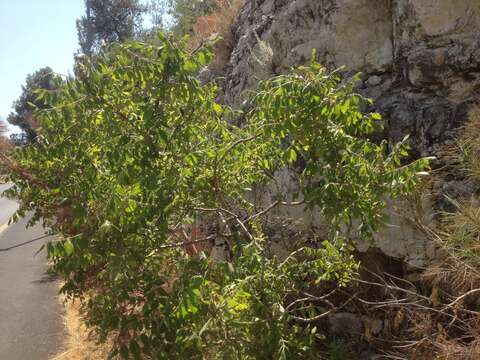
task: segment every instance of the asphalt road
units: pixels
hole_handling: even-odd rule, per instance
[[[0,228],[5,224],[7,223],[10,216],[17,210],[18,206],[15,202],[2,197],[1,198],[1,193],[5,190],[9,188],[11,185],[0,184]]]
[[[62,307],[57,297],[58,285],[54,278],[46,274],[47,266],[44,252],[34,255],[47,240],[43,228],[39,225],[26,229],[27,218],[8,227],[0,235],[0,360],[47,360],[59,352],[65,333],[62,316]],[[0,197],[0,232],[4,224],[17,208],[17,203]],[[0,192],[5,189],[5,185],[0,185]]]

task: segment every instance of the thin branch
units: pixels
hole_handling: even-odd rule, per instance
[[[302,247],[294,251],[290,254],[288,256],[279,266],[279,268],[281,268],[285,265],[298,254],[306,250],[308,248],[304,247]]]
[[[377,302],[373,301],[369,301],[359,298],[356,299],[359,301],[367,305],[372,305],[378,308],[391,305],[406,305],[409,303],[404,303],[409,300],[407,298],[396,300],[398,299],[387,301],[383,301]]]
[[[334,289],[334,290],[325,295],[324,295],[320,297],[310,296],[312,295],[306,294],[309,295],[305,298],[298,299],[289,304],[286,308],[286,310],[288,310],[297,304],[300,303],[308,301],[323,301],[337,291],[337,289]],[[328,302],[329,305],[332,305],[330,304],[332,303]]]
[[[478,289],[473,289],[467,292],[461,296],[457,298],[452,302],[446,305],[445,305],[444,309],[451,307],[466,297],[473,294],[477,292],[480,292],[480,288],[476,288]]]
[[[249,240],[254,241],[254,237],[253,236],[249,231],[244,223],[237,214],[234,213],[229,210],[222,208],[196,208],[193,210],[209,212],[225,213],[231,216],[237,222],[249,239]]]
[[[343,308],[356,298],[357,294],[356,292],[355,294],[350,297],[347,301],[340,306],[336,308],[327,311],[319,315],[312,318],[305,318],[294,316],[292,316],[293,319],[297,321],[302,323],[307,324],[318,321],[332,313],[339,310]]]
[[[210,236],[203,238],[195,240],[178,243],[165,245],[160,246],[157,248],[161,250],[166,249],[175,248],[187,246],[209,241],[214,239],[215,237],[215,235],[210,235]]]
[[[389,289],[390,290],[395,290],[407,293],[416,296],[423,299],[424,300],[430,301],[430,298],[424,296],[419,294],[416,292],[410,290],[395,286],[390,285],[386,283],[382,284],[358,279],[353,280],[364,284],[376,286]]]
[[[303,199],[302,201],[294,202],[288,202],[276,201],[271,204],[263,210],[259,212],[256,214],[252,215],[245,220],[246,221],[250,221],[262,216],[270,211],[276,207],[280,205],[285,206],[297,206],[301,205],[305,203]]]
[[[48,190],[48,186],[42,181],[37,178],[26,170],[21,167],[15,160],[13,160],[6,155],[0,152],[0,163],[3,163],[7,167],[14,173],[18,175],[22,179],[34,184],[44,190]]]
[[[226,150],[224,154],[218,159],[217,163],[219,163],[223,161],[231,150],[232,150],[237,146],[241,144],[246,143],[255,139],[259,137],[259,135],[254,135],[247,138],[240,139],[231,144]]]

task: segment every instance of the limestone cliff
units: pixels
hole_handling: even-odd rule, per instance
[[[392,145],[410,134],[413,157],[436,155],[444,145],[452,142],[455,132],[463,123],[471,106],[480,102],[480,1],[476,0],[248,0],[241,13],[234,28],[234,49],[224,71],[224,101],[239,108],[244,100],[243,94],[261,79],[286,72],[292,67],[308,62],[313,48],[317,50],[319,61],[332,69],[345,65],[352,72],[363,72],[363,80],[359,85],[359,91],[375,100],[376,110],[383,114],[386,122],[384,136]],[[392,214],[392,225],[377,237],[375,246],[380,248],[388,255],[406,260],[409,264],[421,266],[433,253],[432,245],[424,234],[399,214]],[[436,190],[457,198],[470,193],[478,186],[451,174]],[[427,223],[431,218],[431,207],[428,203],[422,216]],[[442,163],[438,161],[433,165],[440,167]]]

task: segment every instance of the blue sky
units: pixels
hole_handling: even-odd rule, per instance
[[[26,76],[42,67],[49,66],[56,72],[66,74],[72,70],[73,62],[73,55],[78,47],[75,20],[84,13],[84,0],[0,0],[0,117],[5,119],[10,112],[13,101],[17,99],[21,92],[21,87],[25,80]]]

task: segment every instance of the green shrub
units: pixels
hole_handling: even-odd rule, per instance
[[[10,191],[20,200],[19,216],[32,209],[35,213],[33,221],[43,218],[61,238],[47,245],[53,269],[67,280],[62,290],[70,297],[82,297],[89,322],[103,338],[114,337],[114,351],[123,357],[184,358],[298,359],[315,358],[314,347],[321,339],[315,318],[324,311],[308,289],[329,280],[345,286],[358,269],[350,250],[351,235],[369,237],[381,224],[385,196],[397,196],[411,190],[419,180],[416,174],[426,166],[426,159],[401,167],[401,158],[407,153],[404,142],[387,155],[386,144],[369,141],[367,136],[380,127],[381,116],[360,111],[367,101],[354,92],[353,81],[343,83],[339,73],[330,74],[316,63],[262,83],[243,127],[230,125],[238,114],[216,102],[216,87],[200,84],[195,75],[212,57],[207,48],[190,55],[183,44],[175,44],[161,36],[161,47],[135,43],[114,45],[93,63],[85,62],[76,77],[53,94],[43,91],[39,96],[52,103],[52,109],[35,114],[41,126],[37,144],[15,150],[14,157],[23,172],[9,174],[18,186]],[[271,253],[262,210],[247,201],[251,188],[266,185],[276,170],[288,167],[296,168],[306,206],[322,213],[332,224],[328,237],[297,249],[283,260]],[[221,238],[231,244],[229,259],[214,262],[207,250],[192,254],[187,247]],[[204,228],[201,237],[181,237],[186,224],[197,224],[200,220],[213,224]]]

